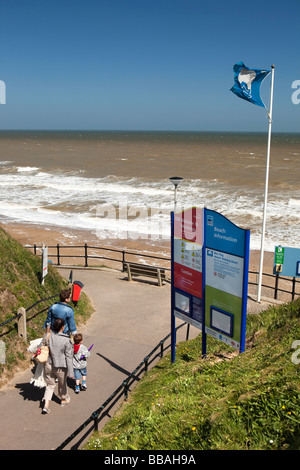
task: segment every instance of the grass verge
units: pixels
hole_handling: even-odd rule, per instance
[[[196,339],[176,345],[176,364],[171,364],[169,354],[146,374],[112,418],[99,433],[94,433],[84,449],[111,450],[235,450],[300,449],[300,345],[295,350],[295,341],[300,340],[300,300],[277,307],[271,307],[266,311],[256,315],[248,315],[247,324],[247,347],[244,353],[238,354],[231,348],[208,336],[207,350],[209,354],[206,359],[201,359],[201,334]]]
[[[41,285],[41,259],[31,253],[0,227],[0,260],[1,265],[0,274],[0,324],[16,315],[19,307],[23,307],[26,309],[42,299],[54,296],[67,286],[67,282],[56,270],[53,266],[49,265],[48,272],[43,285]],[[29,359],[31,355],[26,351],[31,340],[41,337],[44,333],[43,326],[49,306],[56,301],[58,297],[37,305],[27,313],[27,344],[17,335],[17,320],[13,320],[0,328],[0,341],[4,342],[5,354],[5,360],[0,366],[0,388],[19,370],[30,366]],[[78,305],[74,307],[76,324],[85,323],[94,310],[88,298],[82,291]]]

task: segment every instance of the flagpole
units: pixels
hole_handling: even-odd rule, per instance
[[[266,220],[266,215],[268,192],[269,168],[270,158],[271,136],[272,121],[273,101],[274,76],[274,70],[275,66],[272,65],[271,85],[270,98],[270,110],[268,114],[269,120],[268,136],[267,157],[266,167],[265,186],[264,200],[263,217],[262,227],[261,244],[260,258],[259,273],[258,285],[257,296],[257,302],[260,302],[261,296],[262,273],[263,269],[264,247],[265,230]]]

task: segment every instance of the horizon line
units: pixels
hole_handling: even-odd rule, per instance
[[[158,133],[222,133],[233,133],[262,134],[266,134],[269,132],[267,130],[263,131],[233,130],[185,130],[163,129],[165,130],[157,129],[79,129],[81,128],[75,129],[69,128],[61,129],[54,129],[45,128],[41,129],[31,128],[21,128],[19,129],[0,129],[0,132],[112,132],[145,133],[151,133],[149,132]],[[272,134],[300,134],[300,132],[294,131],[273,131]]]

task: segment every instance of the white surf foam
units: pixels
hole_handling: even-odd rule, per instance
[[[91,230],[97,232],[99,237],[126,235],[133,238],[148,236],[169,238],[170,234],[170,212],[174,206],[174,188],[168,180],[152,181],[136,178],[122,178],[111,175],[103,178],[89,178],[79,173],[70,172],[66,173],[42,171],[39,167],[12,167],[9,172],[0,171],[0,217],[18,221],[42,225],[49,225]],[[200,207],[205,206],[221,213],[237,225],[251,229],[251,249],[260,249],[260,239],[263,205],[263,194],[253,190],[247,192],[241,188],[227,186],[217,181],[205,182],[199,179],[183,181],[178,190],[178,203],[187,207],[196,206]],[[270,193],[268,202],[265,246],[272,251],[277,244],[294,247],[300,247],[300,192],[294,190],[293,195],[284,193]],[[103,211],[107,207],[111,212],[110,217],[105,217]],[[119,212],[125,214],[124,209],[129,211],[129,217],[119,217]]]

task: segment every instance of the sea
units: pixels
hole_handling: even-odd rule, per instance
[[[218,212],[240,227],[250,230],[250,248],[255,250],[260,248],[265,189],[268,133],[117,131],[0,131],[0,222],[5,226],[14,223],[44,228],[79,230],[96,235],[100,243],[106,244],[121,239],[164,241],[170,240],[170,212],[174,210],[175,200],[175,187],[168,178],[175,176],[182,178],[176,192],[176,210],[193,206],[209,208]],[[274,251],[275,245],[300,248],[300,134],[272,133],[271,144],[265,238],[265,250]]]

